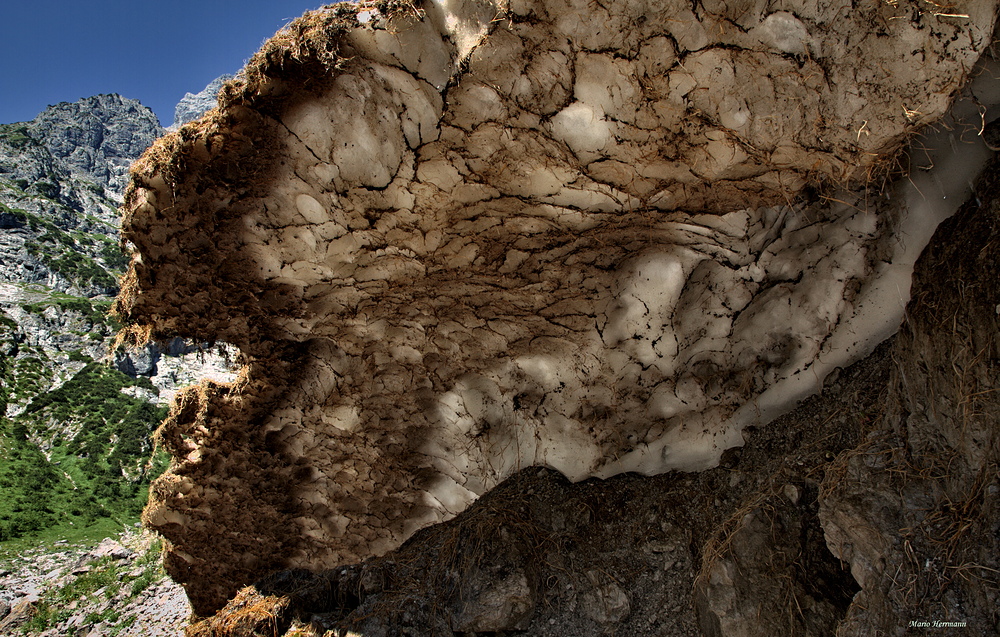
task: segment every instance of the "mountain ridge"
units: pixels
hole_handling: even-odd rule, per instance
[[[178,342],[162,350],[152,345],[140,351],[111,350],[118,323],[109,310],[127,259],[120,247],[118,209],[130,165],[164,130],[148,107],[117,94],[103,94],[49,106],[31,121],[0,125],[0,301],[3,416],[5,456],[12,467],[36,466],[42,493],[48,485],[70,493],[85,480],[88,490],[98,488],[97,470],[112,487],[96,508],[88,503],[92,516],[116,515],[123,498],[136,502],[122,510],[130,520],[137,517],[150,476],[163,469],[150,464],[151,432],[166,413],[164,405],[179,384],[192,383],[202,374],[225,376],[223,359],[211,351],[201,353],[208,366],[198,363],[199,348]],[[48,496],[38,498],[49,501],[33,509],[22,494],[2,490],[21,487],[22,478],[9,472],[0,481],[0,489],[15,508],[0,508],[0,540],[23,536],[66,524],[52,515],[65,508]],[[52,472],[53,462],[75,470]],[[71,475],[69,486],[58,486]]]
[[[153,454],[152,435],[177,389],[206,377],[229,380],[228,352],[176,340],[163,346],[152,343],[138,350],[112,349],[118,321],[108,312],[127,259],[120,246],[118,211],[130,165],[164,131],[150,109],[135,100],[111,92],[49,106],[31,120],[0,125],[0,633],[20,626],[30,634],[130,628],[119,634],[167,634],[189,611],[183,591],[162,573],[158,547],[140,559],[143,571],[120,569],[127,586],[107,600],[71,598],[90,575],[72,556],[108,536],[137,524],[150,480],[164,470],[164,454]],[[157,593],[145,603],[155,605],[164,594],[170,598],[170,619],[154,607],[142,618],[140,582]],[[214,105],[204,95],[184,112],[193,119]]]

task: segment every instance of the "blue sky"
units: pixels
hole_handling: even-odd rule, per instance
[[[173,108],[186,92],[197,92],[218,75],[236,72],[264,41],[294,17],[328,3],[321,0],[173,0],[155,3],[144,0],[36,0],[32,2],[4,1],[0,15],[0,123],[29,120],[48,105],[103,93],[117,93],[140,101],[154,110],[166,126],[173,121]]]

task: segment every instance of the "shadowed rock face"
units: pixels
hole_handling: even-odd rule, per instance
[[[810,183],[854,183],[879,170],[916,126],[939,117],[990,38],[995,7],[982,2],[968,18],[938,18],[906,3],[800,4],[769,13],[764,2],[725,3],[616,3],[608,10],[593,3],[503,3],[471,2],[382,8],[343,6],[308,14],[272,39],[220,96],[220,110],[158,142],[134,168],[123,231],[137,249],[118,309],[131,324],[157,338],[179,336],[232,342],[245,354],[246,368],[234,386],[204,385],[180,397],[160,434],[175,464],[155,486],[145,519],[172,542],[166,565],[203,615],[219,607],[243,584],[280,567],[328,567],[390,550],[421,527],[451,517],[515,470],[532,464],[553,467],[571,478],[710,468],[725,449],[742,443],[741,428],[761,417],[753,405],[763,395],[770,411],[810,391],[801,378],[817,381],[867,334],[838,335],[838,326],[858,324],[865,290],[901,252],[892,236],[907,211],[844,194],[840,205],[816,203],[799,196]]]

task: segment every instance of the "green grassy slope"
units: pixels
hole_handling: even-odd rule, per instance
[[[37,394],[18,416],[0,418],[0,542],[34,534],[60,527],[86,528],[104,517],[125,522],[136,520],[145,502],[150,480],[164,470],[165,458],[151,459],[151,433],[165,415],[165,409],[122,392],[126,388],[150,383],[147,379],[136,380],[92,360],[86,360],[82,369],[57,388]],[[24,358],[5,368],[4,386],[23,393],[36,386],[30,378],[46,367],[41,364],[26,364],[40,359]],[[27,381],[18,378],[22,374],[30,376]]]

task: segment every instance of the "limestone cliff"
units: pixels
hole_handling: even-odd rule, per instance
[[[138,101],[113,94],[103,94],[79,100],[73,103],[65,102],[49,107],[27,125],[28,133],[43,145],[59,165],[73,174],[106,187],[117,200],[123,192],[127,181],[129,165],[164,131],[154,113]]]
[[[117,308],[136,336],[226,341],[240,347],[246,367],[234,385],[204,384],[180,397],[160,434],[174,465],[154,487],[145,522],[168,538],[167,569],[186,586],[197,613],[216,611],[240,586],[281,567],[326,568],[386,553],[422,527],[453,517],[514,472],[538,464],[575,479],[714,467],[725,450],[743,443],[743,429],[763,424],[820,387],[827,373],[864,355],[899,325],[912,262],[943,212],[913,201],[878,197],[907,138],[943,115],[991,39],[996,6],[983,1],[949,12],[916,2],[614,2],[537,1],[343,4],[307,14],[274,37],[221,93],[219,110],[161,140],[136,164],[125,204],[124,236],[137,248]],[[963,180],[937,181],[932,196],[960,202],[969,188]]]

